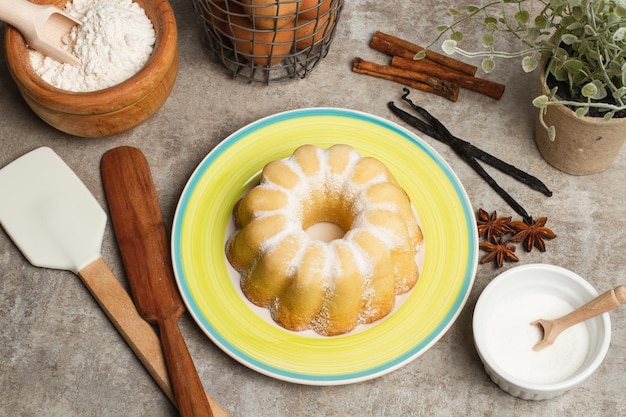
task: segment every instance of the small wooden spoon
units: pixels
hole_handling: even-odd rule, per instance
[[[70,33],[71,29],[81,23],[60,9],[52,5],[35,4],[25,0],[0,0],[0,20],[4,21],[15,27],[24,37],[30,47],[62,63],[67,63],[73,65],[80,65],[80,59],[62,48],[62,38]]]
[[[543,330],[543,338],[532,349],[538,351],[552,344],[561,332],[575,324],[612,310],[626,303],[626,285],[621,285],[602,294],[581,307],[562,317],[554,320],[539,319],[530,324],[537,325]]]

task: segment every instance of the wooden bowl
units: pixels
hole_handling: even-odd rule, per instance
[[[24,99],[33,111],[42,119],[50,125],[61,131],[80,137],[103,137],[110,136],[130,130],[144,122],[157,112],[167,99],[174,85],[178,69],[177,30],[174,13],[167,0],[135,0],[137,4],[143,8],[154,27],[156,34],[156,41],[153,52],[145,66],[137,73],[129,79],[112,87],[92,92],[72,92],[59,89],[47,83],[36,73],[32,67],[26,42],[19,32],[11,27],[7,27],[5,38],[6,59],[8,68]],[[55,0],[51,2],[62,9],[67,0]],[[50,3],[50,0],[35,0],[34,3]]]

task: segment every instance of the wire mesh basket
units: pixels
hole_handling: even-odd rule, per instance
[[[267,83],[285,81],[305,77],[328,54],[343,4],[343,0],[193,0],[193,6],[200,20],[207,45],[215,60],[220,63],[235,77],[240,77],[247,80]]]

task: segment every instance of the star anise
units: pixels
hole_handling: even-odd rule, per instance
[[[513,245],[507,245],[508,241],[502,242],[501,238],[493,238],[491,241],[479,243],[479,248],[489,253],[481,259],[480,263],[484,264],[495,260],[496,265],[500,268],[502,267],[504,262],[518,262],[519,260],[515,253],[516,247]]]
[[[509,227],[512,217],[497,217],[497,212],[493,211],[491,215],[480,207],[478,214],[477,224],[479,237],[484,235],[488,242],[492,241],[492,237],[498,238],[507,234],[513,230]]]
[[[540,217],[536,222],[532,218],[526,219],[522,222],[519,221],[511,222],[510,225],[515,232],[509,241],[516,242],[524,242],[524,246],[527,252],[531,252],[534,246],[542,252],[546,252],[545,243],[545,239],[552,239],[556,237],[556,234],[550,229],[546,227],[547,217]]]

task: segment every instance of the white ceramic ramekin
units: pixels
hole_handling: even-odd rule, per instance
[[[473,329],[475,345],[487,373],[500,388],[511,395],[528,400],[543,400],[555,397],[581,384],[598,368],[608,351],[611,335],[611,327],[608,312],[584,322],[589,336],[589,348],[582,364],[578,370],[556,382],[545,383],[531,382],[507,372],[494,357],[491,344],[494,339],[488,324],[494,314],[517,297],[536,294],[546,294],[552,296],[557,296],[576,308],[583,305],[598,295],[597,291],[586,281],[575,273],[558,266],[543,264],[529,264],[507,270],[494,279],[484,290],[480,296],[475,307],[473,319]]]

